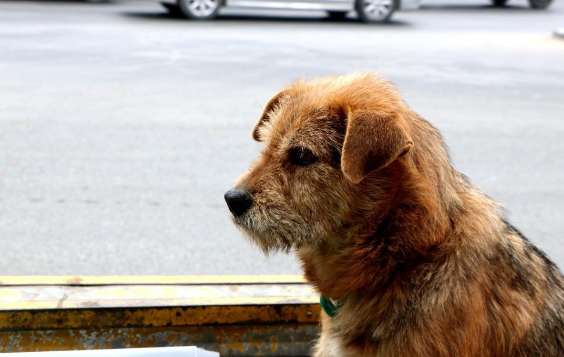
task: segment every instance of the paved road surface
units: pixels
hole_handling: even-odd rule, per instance
[[[101,274],[292,273],[300,271],[293,258],[279,255],[266,258],[243,239],[230,222],[221,196],[261,148],[250,139],[250,132],[263,104],[279,87],[297,78],[356,71],[375,70],[395,82],[413,107],[440,128],[448,140],[456,165],[486,192],[506,206],[510,219],[562,265],[564,254],[564,41],[550,36],[555,28],[564,26],[564,1],[557,1],[549,11],[535,12],[516,0],[510,9],[493,9],[483,1],[431,3],[418,12],[398,13],[392,25],[368,26],[352,22],[329,22],[314,13],[298,18],[229,15],[214,23],[187,22],[166,16],[156,1],[107,3],[2,1],[0,5],[0,241],[2,248],[0,274]]]

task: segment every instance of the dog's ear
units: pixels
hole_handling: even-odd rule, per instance
[[[355,184],[360,182],[373,171],[383,169],[410,150],[413,145],[413,141],[401,124],[399,119],[395,114],[381,113],[370,111],[354,111],[348,110],[347,125],[341,158],[341,168],[346,178]]]
[[[277,94],[269,100],[264,109],[262,114],[259,119],[254,129],[253,130],[252,135],[253,139],[260,142],[262,139],[260,136],[260,131],[262,126],[270,120],[270,115],[273,110],[279,105],[282,100],[288,97],[288,90],[283,90]]]

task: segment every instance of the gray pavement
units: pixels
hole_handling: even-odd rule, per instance
[[[377,71],[397,84],[411,106],[441,129],[449,144],[455,164],[486,192],[504,205],[512,222],[562,266],[564,260],[564,42],[552,35],[564,22],[564,1],[558,1],[547,11],[530,11],[524,2],[512,1],[509,9],[490,8],[486,2],[453,1],[427,3],[421,11],[398,13],[389,26],[365,26],[354,21],[328,22],[315,13],[300,14],[300,19],[286,18],[278,13],[246,15],[231,12],[213,23],[190,22],[168,17],[155,0],[108,3],[2,1],[0,7],[0,243],[2,247],[0,274],[222,274],[297,273],[300,269],[292,257],[280,255],[265,258],[231,226],[222,196],[261,148],[250,139],[250,132],[264,102],[280,87],[297,78],[357,71]]]

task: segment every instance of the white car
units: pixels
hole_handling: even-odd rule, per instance
[[[365,22],[384,22],[390,19],[395,10],[415,9],[419,7],[420,0],[177,0],[177,5],[162,3],[168,9],[172,11],[178,9],[186,17],[192,19],[201,20],[214,19],[220,8],[225,7],[262,9],[301,10],[318,10],[327,11],[331,18],[340,19],[345,18],[348,13],[354,11],[358,14],[359,19]]]

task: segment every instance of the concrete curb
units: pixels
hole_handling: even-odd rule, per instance
[[[555,37],[562,39],[564,39],[564,27],[560,28],[559,28],[554,31],[554,33]]]

